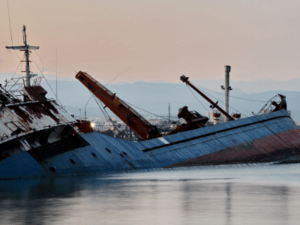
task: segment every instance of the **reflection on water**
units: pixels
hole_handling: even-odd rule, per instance
[[[65,178],[46,180],[25,180],[0,182],[0,224],[131,224],[135,225],[140,224],[235,224],[298,224],[300,217],[300,165],[262,165],[239,166],[203,167],[179,170],[162,170],[154,172],[149,172],[125,174],[116,174],[108,176],[99,176],[80,178]]]

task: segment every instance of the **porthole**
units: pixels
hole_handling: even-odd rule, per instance
[[[56,171],[54,167],[52,166],[48,169],[52,172],[55,173]]]
[[[111,151],[107,148],[105,148],[107,152],[111,153]]]
[[[72,159],[70,159],[70,162],[73,164],[75,164],[75,161]]]
[[[97,158],[96,154],[92,152],[93,153],[91,153],[93,157]]]

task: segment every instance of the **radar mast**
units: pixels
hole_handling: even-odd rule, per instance
[[[25,61],[21,61],[26,63],[25,71],[21,71],[24,72],[26,72],[25,81],[25,87],[27,87],[31,86],[30,83],[30,79],[35,76],[37,76],[37,74],[32,74],[30,70],[30,63],[29,56],[31,52],[30,50],[35,50],[40,48],[37,46],[31,46],[27,44],[26,26],[24,24],[23,26],[23,41],[24,45],[22,46],[6,46],[7,49],[10,49],[24,51],[25,57]]]

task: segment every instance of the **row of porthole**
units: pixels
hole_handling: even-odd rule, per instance
[[[49,168],[51,172],[55,173],[56,171],[54,167],[52,166]],[[124,153],[119,155],[124,158],[124,155],[128,156],[126,152],[122,152]],[[91,151],[92,156],[96,158],[97,158],[96,154],[92,152]],[[74,160],[72,159],[70,159],[70,161],[72,164],[76,164]],[[105,148],[107,152],[108,151],[109,153],[113,153],[107,148]]]
[[[124,158],[124,155],[128,157],[127,153],[123,151],[123,154],[120,154],[120,156]],[[112,152],[108,148],[105,148],[107,152],[108,152],[112,154]],[[123,155],[123,154],[125,154]]]
[[[50,166],[49,170],[54,173],[56,172],[55,168],[52,166]],[[72,159],[70,159],[70,161],[72,164],[76,164],[76,162]],[[93,153],[91,153],[93,157],[97,158],[96,154],[92,152]]]
[[[121,157],[124,158],[124,155],[128,157],[127,153],[126,152],[123,152],[123,154],[120,154]],[[125,154],[123,155],[123,154]]]
[[[92,156],[96,158],[97,158],[96,154],[92,152],[91,151]],[[75,164],[75,161],[72,159],[70,159],[70,162],[73,164]]]

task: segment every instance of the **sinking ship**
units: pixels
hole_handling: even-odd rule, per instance
[[[178,167],[243,163],[253,163],[276,162],[299,157],[300,135],[300,130],[286,111],[286,99],[282,95],[280,103],[272,102],[274,108],[267,113],[241,119],[239,115],[229,115],[227,109],[224,110],[195,87],[186,76],[181,76],[181,80],[192,88],[209,102],[228,121],[212,126],[206,126],[208,118],[194,111],[189,111],[186,106],[181,108],[177,116],[186,122],[179,124],[170,133],[161,133],[157,127],[153,125],[115,94],[111,92],[86,72],[77,72],[76,77],[86,88],[139,136],[141,140],[135,142],[112,137],[93,131],[89,121],[77,120],[73,117],[54,99],[47,98],[47,93],[40,83],[39,78],[30,72],[30,51],[40,49],[36,46],[27,45],[26,27],[23,26],[23,37],[24,45],[5,47],[8,49],[24,51],[25,70],[26,76],[13,81],[12,85],[6,84],[0,86],[0,179],[13,179],[70,176],[85,174],[143,170]],[[229,86],[225,84],[225,90],[228,95]],[[226,66],[226,72],[230,72],[230,67]]]

